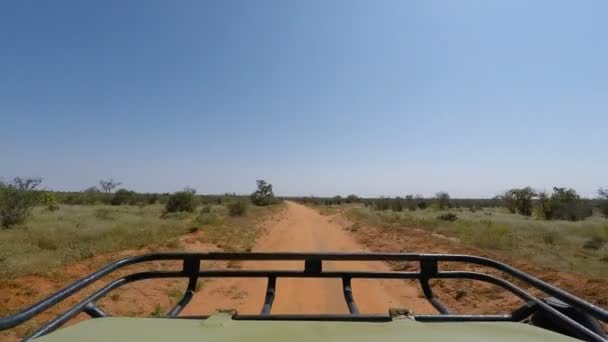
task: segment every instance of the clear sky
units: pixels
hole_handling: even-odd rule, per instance
[[[420,194],[431,195],[442,189],[457,197],[489,197],[512,186],[571,186],[587,197],[608,183],[608,1],[594,1],[353,1],[122,1],[60,1],[7,0],[0,2],[0,177],[41,176],[49,189],[81,190],[111,176],[132,190],[170,192],[189,185],[204,193],[251,192],[258,177],[272,182],[278,195],[327,195],[355,193],[366,196]]]

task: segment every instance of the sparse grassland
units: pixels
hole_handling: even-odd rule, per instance
[[[186,232],[194,223],[195,215],[183,213],[161,217],[164,209],[162,205],[139,206],[80,205],[60,205],[59,209],[51,212],[40,207],[35,209],[31,219],[26,223],[14,229],[0,231],[0,274],[4,277],[13,277],[25,274],[45,272],[58,266],[104,253],[145,246],[168,241]]]
[[[226,251],[251,251],[260,230],[259,222],[269,215],[282,209],[284,204],[277,204],[270,206],[250,206],[245,213],[236,216],[231,215],[230,208],[223,205],[207,205],[202,207],[199,212],[196,222],[205,226],[203,237],[204,241],[214,244]]]
[[[409,229],[417,228],[427,230],[437,234],[458,239],[464,244],[479,248],[485,249],[559,270],[565,270],[601,278],[608,278],[608,219],[596,216],[575,222],[558,220],[554,221],[547,221],[510,213],[504,208],[486,208],[473,212],[468,209],[460,208],[440,211],[431,209],[399,212],[374,210],[370,208],[357,207],[346,210],[346,215],[352,222],[395,230],[403,230],[403,234],[407,234]],[[442,219],[449,213],[454,214],[458,218],[453,221]]]
[[[155,204],[146,206],[76,205],[60,205],[58,210],[48,211],[41,207],[35,209],[30,220],[22,225],[10,230],[0,230],[0,276],[6,279],[34,273],[45,273],[60,266],[101,254],[158,244],[162,244],[172,249],[179,250],[181,246],[178,236],[198,230],[203,230],[202,239],[227,250],[250,250],[259,231],[257,225],[264,215],[278,209],[280,205],[264,207],[253,206],[240,216],[230,216],[226,205],[215,205],[199,207],[193,212],[166,213],[163,205]]]

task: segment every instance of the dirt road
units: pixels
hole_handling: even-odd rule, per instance
[[[361,252],[367,251],[336,223],[332,222],[330,218],[319,214],[315,210],[293,202],[287,202],[287,207],[280,218],[268,223],[265,234],[259,239],[253,251],[260,252]],[[343,298],[340,279],[278,279],[272,313],[349,313]],[[202,290],[197,293],[190,304],[182,314],[186,315],[211,313],[219,309],[236,309],[243,314],[255,314],[259,313],[263,303],[266,285],[266,279],[218,279],[206,282]],[[425,300],[419,298],[419,292],[414,283],[401,280],[353,280],[352,286],[355,299],[362,313],[386,313],[389,307],[408,308],[418,313],[431,313],[435,312]],[[376,262],[358,263],[348,262],[323,263],[326,270],[390,270],[387,264]],[[302,262],[277,262],[258,261],[245,262],[238,266],[244,269],[303,269]]]

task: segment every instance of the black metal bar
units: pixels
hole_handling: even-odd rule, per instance
[[[265,298],[263,306],[261,311],[261,315],[269,315],[274,301],[275,296],[276,278],[277,277],[270,276],[272,277],[268,277],[268,281]]]
[[[474,272],[464,272],[453,271],[449,272],[441,272],[436,275],[437,278],[452,279],[458,279],[467,278],[492,283],[508,290],[519,297],[523,299],[534,303],[541,309],[558,319],[578,332],[583,334],[592,341],[605,342],[605,339],[601,336],[552,307],[513,284],[503,279],[490,275]]]
[[[322,259],[320,258],[312,257],[309,257],[305,258],[305,267],[304,272],[308,274],[317,274],[322,272]]]
[[[417,254],[377,253],[373,254],[359,253],[191,253],[162,253],[160,254],[151,254],[123,259],[109,265],[74,283],[42,301],[32,305],[19,313],[0,319],[0,330],[11,328],[29,319],[64,299],[111,272],[128,265],[155,260],[179,260],[188,257],[196,258],[200,260],[302,260],[308,257],[314,257],[325,260],[362,261],[385,261],[389,260],[402,261],[414,261],[424,259],[451,262],[467,262],[495,268],[527,282],[549,294],[575,307],[583,310],[603,321],[608,321],[608,311],[578,298],[570,294],[503,263],[486,258],[464,255],[442,254]]]
[[[105,286],[70,308],[25,338],[24,341],[29,341],[54,331],[84,310],[87,305],[95,302],[115,289],[129,283],[140,280],[156,278],[167,278],[178,277],[182,275],[182,272],[160,272],[144,272],[132,274],[114,281]]]
[[[383,279],[420,279],[426,298],[443,314],[437,316],[449,321],[460,315],[451,315],[438,309],[442,307],[447,310],[433,295],[428,280],[435,278],[467,278],[492,283],[515,294],[532,305],[530,309],[515,310],[510,316],[511,320],[520,320],[535,310],[543,310],[589,338],[591,340],[604,341],[599,336],[575,321],[509,282],[497,277],[475,272],[437,272],[437,262],[462,262],[494,268],[525,282],[538,289],[604,322],[608,322],[608,311],[574,296],[510,266],[490,259],[465,255],[439,254],[402,254],[386,253],[376,254],[354,253],[345,254],[341,253],[167,253],[165,254],[151,254],[128,258],[112,263],[18,313],[0,319],[0,331],[19,325],[83,289],[94,282],[123,267],[149,261],[172,260],[184,260],[184,267],[182,271],[136,273],[112,282],[69,309],[41,328],[30,337],[41,336],[56,329],[68,320],[83,311],[93,316],[103,317],[104,312],[95,306],[95,301],[107,294],[111,290],[132,281],[154,278],[182,277],[190,280],[184,296],[168,315],[177,315],[188,303],[192,297],[198,277],[262,277],[271,278],[281,277],[304,278],[340,278],[345,279],[360,278]],[[421,261],[421,272],[343,272],[337,271],[323,272],[321,263],[325,260],[348,261]],[[305,260],[305,271],[279,270],[210,270],[200,271],[200,260]],[[294,317],[319,318],[338,319],[339,316],[327,316],[297,315]],[[346,287],[343,282],[343,291],[348,304],[348,296],[352,296],[352,288]],[[431,315],[427,315],[420,319],[438,319]],[[271,314],[269,309],[265,317],[281,317]],[[483,316],[492,319],[507,316]],[[472,320],[485,318],[470,315]],[[272,289],[274,299],[275,284]],[[364,315],[350,315],[355,316],[369,317]]]
[[[429,283],[429,279],[435,276],[438,272],[438,266],[436,260],[420,260],[421,276],[419,281],[425,297],[439,313],[444,314],[450,314],[449,309],[438,299],[434,295]]]
[[[359,311],[354,299],[351,284],[351,279],[346,277],[342,277],[342,282],[343,294],[350,313],[351,314],[355,314],[355,315],[359,314]]]
[[[193,258],[189,258],[184,260],[183,267],[183,272],[189,276],[189,280],[185,291],[183,296],[177,304],[169,311],[168,316],[174,317],[178,315],[185,307],[189,303],[193,296],[196,290],[196,286],[198,281],[198,273],[200,270],[200,260]]]
[[[511,312],[511,316],[514,322],[515,321],[520,322],[529,317],[538,309],[536,304],[532,302],[528,302]]]
[[[83,311],[93,318],[107,317],[111,316],[105,312],[94,304],[93,302],[89,302],[85,306]]]
[[[340,278],[344,277],[357,278],[384,279],[418,279],[421,275],[416,272],[383,272],[361,271],[327,271],[319,273],[308,273],[298,270],[212,270],[208,271],[202,271],[197,275],[202,278],[266,278],[271,276],[279,278]]]

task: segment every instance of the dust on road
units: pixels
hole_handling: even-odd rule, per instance
[[[258,252],[366,252],[365,248],[360,245],[336,223],[312,209],[293,202],[287,202],[285,211],[280,217],[267,224],[265,233],[258,241],[253,251]],[[349,312],[344,301],[340,279],[294,279],[278,278],[275,299],[272,309],[272,314],[344,314]],[[217,279],[205,282],[203,289],[198,292],[181,315],[209,314],[219,309],[235,309],[241,314],[258,314],[261,310],[266,288],[266,279]],[[435,313],[434,309],[423,299],[419,297],[419,290],[412,281],[396,280],[353,280],[352,286],[355,299],[361,313],[387,313],[390,307],[413,309],[415,313]],[[327,270],[390,271],[389,265],[379,262],[325,262],[323,266]],[[277,261],[249,261],[238,265],[244,269],[303,269],[303,262]]]

